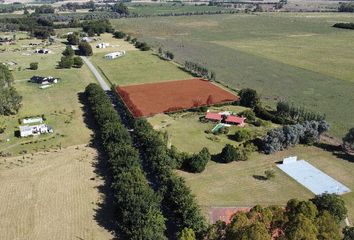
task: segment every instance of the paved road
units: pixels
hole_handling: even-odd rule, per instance
[[[83,56],[80,56],[87,65],[96,78],[99,83],[103,89],[103,90],[108,91],[112,90],[111,89],[110,87],[105,81],[98,71],[94,66],[89,59]]]

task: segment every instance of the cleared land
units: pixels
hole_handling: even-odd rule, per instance
[[[49,152],[37,153],[33,155],[25,155],[24,157],[0,158],[0,183],[1,187],[0,202],[0,230],[2,239],[36,239],[40,240],[53,239],[112,239],[112,235],[106,230],[98,225],[94,218],[102,197],[98,190],[103,185],[103,181],[94,173],[97,155],[95,150],[82,145],[60,150],[53,150]]]
[[[157,47],[172,51],[175,55],[176,60],[182,63],[186,60],[197,62],[216,72],[217,79],[235,88],[251,87],[258,90],[269,104],[281,99],[285,99],[298,105],[326,114],[328,119],[332,126],[331,133],[341,137],[353,125],[348,119],[354,119],[354,111],[348,110],[354,108],[354,72],[352,55],[354,54],[354,31],[338,29],[331,27],[335,22],[354,22],[354,14],[322,13],[261,13],[259,14],[245,14],[201,16],[111,20],[115,27],[146,41]]]
[[[117,91],[133,115],[134,117],[151,116],[158,113],[163,113],[172,112],[185,109],[196,108],[202,106],[227,102],[232,102],[239,99],[237,96],[225,90],[206,80],[200,79],[192,79],[190,80],[181,80],[157,83],[133,85],[122,87],[118,87]]]
[[[252,206],[256,204],[267,205],[277,204],[284,205],[290,198],[306,199],[311,198],[313,194],[279,169],[275,167],[275,163],[288,156],[295,155],[302,159],[304,159],[313,165],[350,188],[354,190],[354,181],[353,177],[354,171],[353,159],[351,160],[341,158],[336,156],[331,153],[315,147],[298,146],[294,148],[271,155],[253,154],[249,160],[245,162],[234,162],[227,164],[223,164],[210,162],[204,172],[200,174],[193,174],[181,171],[177,171],[179,175],[184,177],[191,188],[201,206],[207,209],[212,206]],[[343,196],[349,211],[349,218],[352,224],[354,221],[354,192],[343,195]],[[266,181],[257,179],[256,176],[264,176],[264,171],[268,169],[273,169],[276,175],[274,179]]]
[[[5,49],[0,55],[0,62],[16,62],[11,67],[15,80],[14,86],[23,97],[22,106],[18,114],[13,116],[0,117],[0,120],[5,121],[6,125],[6,129],[4,133],[0,134],[0,148],[3,153],[9,153],[16,155],[25,152],[31,152],[58,146],[62,147],[86,143],[89,141],[91,132],[87,128],[84,122],[83,117],[82,105],[79,99],[79,95],[89,83],[96,81],[85,64],[81,69],[55,69],[65,45],[58,43],[46,47],[54,52],[48,55],[36,54],[33,53],[34,48],[40,48],[44,46],[30,47],[28,43],[39,43],[39,40],[20,40],[15,46],[2,46],[0,49]],[[53,127],[55,133],[38,136],[33,138],[26,138],[22,139],[15,137],[14,133],[19,125],[18,119],[38,115],[45,115],[47,124]],[[39,89],[38,84],[28,83],[29,78],[35,75],[60,77],[59,83],[47,89]],[[38,70],[28,70],[30,62],[38,62],[39,66]]]
[[[105,53],[98,53],[89,58],[95,65],[111,83],[121,86],[133,84],[149,83],[165,81],[170,81],[178,79],[190,79],[191,75],[181,70],[174,64],[170,62],[161,60],[161,59],[150,52],[134,51],[128,51],[125,56],[112,60],[108,60],[104,58]]]

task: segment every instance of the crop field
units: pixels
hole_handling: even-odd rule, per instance
[[[1,239],[16,239],[20,240],[31,239],[43,240],[52,239],[112,239],[112,235],[97,223],[95,217],[98,206],[102,201],[102,195],[98,190],[103,184],[103,180],[94,173],[97,154],[94,149],[79,145],[60,150],[25,155],[22,157],[0,158],[0,183],[1,187],[0,202],[0,225]]]
[[[255,153],[251,156],[250,160],[243,162],[234,162],[227,164],[223,164],[210,162],[204,172],[200,174],[194,174],[181,171],[177,171],[179,175],[184,177],[196,196],[199,203],[205,209],[214,206],[234,206],[243,207],[252,206],[256,204],[267,205],[284,205],[290,198],[307,199],[314,196],[311,192],[288,176],[275,166],[275,162],[281,161],[284,157],[297,155],[300,159],[304,159],[337,180],[350,188],[352,192],[343,195],[347,207],[349,211],[349,219],[352,224],[354,221],[354,178],[353,180],[354,169],[353,160],[343,159],[321,149],[314,147],[299,146],[294,148],[271,155],[267,155]],[[275,178],[266,181],[257,179],[257,176],[264,176],[264,171],[272,168],[275,172]]]
[[[352,56],[354,52],[353,31],[333,28],[332,25],[337,22],[354,22],[354,15],[350,14],[326,13],[260,13],[258,14],[244,14],[154,18],[111,20],[114,26],[155,46],[173,52],[177,61],[182,63],[186,60],[197,62],[216,72],[217,80],[235,88],[251,87],[259,91],[267,104],[272,104],[276,101],[284,99],[306,108],[326,114],[328,120],[332,126],[331,133],[340,137],[352,126],[352,122],[347,119],[354,119],[354,112],[348,109],[354,109],[354,72],[354,60]]]
[[[216,123],[210,122],[203,123],[198,119],[206,114],[202,113],[190,112],[184,112],[186,113],[160,114],[156,115],[147,119],[156,130],[168,133],[170,143],[176,146],[179,150],[191,153],[199,152],[203,147],[207,147],[212,154],[220,153],[225,144],[239,145],[239,143],[232,139],[232,136],[239,127],[237,126],[230,126],[228,134],[215,135],[211,133],[206,133],[206,131],[211,131],[215,127]],[[246,124],[245,128],[250,130],[254,136],[262,136],[269,130],[277,126],[270,123],[266,123],[266,126],[258,127],[248,124]],[[234,113],[238,113],[248,109],[240,106],[231,106],[213,107],[207,108],[212,112],[230,111]]]
[[[188,80],[180,80],[157,83],[133,85],[122,87],[118,87],[117,91],[133,115],[134,117],[151,116],[158,113],[163,113],[172,112],[185,109],[196,108],[202,106],[220,103],[237,101],[240,98],[230,92],[229,92],[206,80],[200,79],[192,79]]]
[[[86,143],[89,141],[91,132],[86,126],[83,120],[83,116],[82,105],[79,99],[79,95],[90,82],[96,82],[93,76],[85,65],[80,69],[56,69],[57,61],[59,61],[64,45],[60,44],[55,44],[46,48],[52,49],[53,53],[46,55],[33,54],[31,49],[28,46],[29,42],[36,42],[36,40],[20,40],[17,45],[8,47],[5,51],[0,53],[0,62],[7,62],[12,61],[17,64],[10,67],[15,78],[15,82],[14,86],[23,97],[22,106],[18,114],[11,116],[1,117],[0,120],[6,122],[6,129],[4,133],[0,134],[0,148],[3,153],[9,153],[15,155],[22,153],[42,150],[53,147],[59,146],[64,147],[73,145]],[[53,127],[55,133],[21,139],[15,136],[14,134],[19,124],[18,120],[21,118],[44,114],[47,124]],[[52,76],[60,78],[59,82],[50,88],[46,89],[39,89],[38,84],[28,83],[29,78],[34,75],[45,76]],[[28,70],[30,62],[38,62],[39,66],[38,70]]]
[[[111,83],[121,86],[134,84],[151,83],[165,81],[170,81],[178,79],[190,79],[191,75],[181,70],[173,63],[161,60],[159,57],[150,52],[134,51],[128,51],[125,56],[112,60],[108,60],[104,58],[105,53],[98,53],[91,57],[90,58],[96,66]]]

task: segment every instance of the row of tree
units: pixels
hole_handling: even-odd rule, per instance
[[[118,95],[117,97],[119,102],[120,116],[134,129],[133,133],[133,137],[135,144],[138,148],[142,159],[144,168],[148,175],[151,181],[162,198],[162,207],[164,215],[167,217],[169,223],[173,225],[169,232],[173,232],[175,236],[181,234],[184,229],[189,229],[194,232],[199,240],[203,235],[207,227],[205,220],[197,203],[189,188],[182,177],[177,176],[174,172],[178,165],[179,160],[174,157],[181,156],[175,152],[168,149],[166,143],[160,133],[154,130],[150,124],[144,119],[133,119],[130,113]],[[201,154],[209,158],[207,150],[203,150]]]
[[[225,224],[225,222],[219,221],[208,228],[206,240],[241,240],[245,239],[260,240],[282,239],[301,240],[340,240],[341,238],[339,222],[345,218],[347,210],[341,197],[333,194],[322,194],[308,201],[300,201],[295,199],[289,200],[285,208],[273,206],[263,208],[259,205],[255,206],[248,212],[240,211],[234,214],[229,224]],[[351,233],[354,228],[347,228],[343,231],[345,240],[349,239]]]
[[[63,56],[58,64],[59,68],[70,68],[72,67],[81,68],[83,64],[83,60],[78,56],[74,56],[75,54],[74,50],[70,47],[72,46],[66,46],[66,49],[62,52]]]
[[[209,70],[205,67],[200,65],[200,64],[189,61],[185,61],[184,65],[184,69],[189,72],[196,76],[211,80],[215,80],[216,76],[215,72]]]
[[[141,168],[141,162],[137,150],[133,147],[131,138],[128,131],[122,123],[119,116],[113,107],[111,101],[104,91],[96,84],[91,84],[86,87],[85,92],[90,109],[98,127],[97,133],[103,146],[104,151],[107,156],[112,176],[112,188],[115,198],[115,211],[116,215],[115,222],[119,230],[119,236],[124,239],[157,239],[155,240],[165,239],[165,220],[160,210],[160,199],[150,186]]]
[[[106,32],[109,33],[113,33],[114,30],[109,20],[107,19],[103,19],[101,20],[97,20],[85,21],[81,23],[84,33],[85,32],[90,36],[94,36],[94,34],[100,35],[101,34]]]
[[[13,86],[14,79],[12,74],[8,67],[2,63],[0,63],[0,115],[9,115],[16,114],[20,108],[21,106],[22,97],[21,97]]]
[[[353,31],[354,27],[354,23],[337,23],[333,25],[333,27],[347,29],[352,29]]]
[[[329,124],[325,121],[306,121],[301,124],[290,125],[286,125],[280,128],[270,130],[263,139],[262,144],[262,151],[267,154],[273,153],[282,150],[300,143],[304,144],[308,144],[310,145],[315,143],[319,141],[320,135],[329,130]]]
[[[340,3],[338,10],[340,12],[354,12],[354,3],[352,2],[342,2],[344,3]]]

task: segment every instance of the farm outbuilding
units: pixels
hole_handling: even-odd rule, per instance
[[[127,53],[123,50],[121,51],[113,52],[105,55],[105,58],[110,60],[115,59],[119,57],[123,56]]]
[[[45,124],[38,124],[40,125],[36,125],[28,126],[30,125],[19,126],[20,134],[21,137],[25,137],[37,135],[53,132],[52,128]]]
[[[110,44],[108,43],[100,43],[96,45],[96,48],[106,48],[110,46]]]
[[[29,82],[35,83],[43,85],[53,84],[54,82],[54,84],[58,82],[58,79],[51,76],[45,77],[38,76],[35,76],[31,77],[31,78]]]

